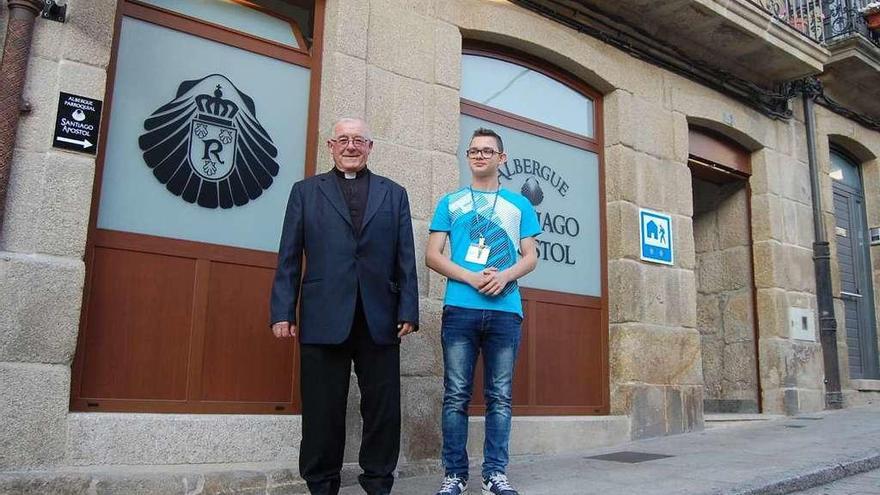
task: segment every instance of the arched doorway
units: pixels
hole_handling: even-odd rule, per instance
[[[840,149],[832,148],[830,154],[834,212],[838,270],[840,277],[840,296],[844,304],[844,319],[848,356],[850,379],[874,379],[879,377],[876,332],[876,321],[869,249],[869,241],[865,210],[865,200],[859,165]]]
[[[494,46],[466,42],[462,62],[460,158],[475,128],[490,127],[502,136],[509,159],[500,171],[501,186],[526,195],[537,211],[543,232],[539,239],[539,263],[536,271],[521,280],[524,314],[522,342],[514,380],[513,411],[520,415],[608,414],[609,408],[607,269],[605,241],[605,205],[602,168],[601,95],[568,74],[525,55]],[[482,413],[481,373],[478,369],[472,412]],[[462,182],[467,182],[470,175],[465,162],[460,160]]]

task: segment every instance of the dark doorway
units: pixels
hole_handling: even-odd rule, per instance
[[[751,248],[748,213],[748,189],[743,179],[720,184],[693,177],[694,203],[694,230],[696,255],[698,328],[701,336],[704,382],[704,408],[706,412],[745,413],[758,411]]]
[[[760,386],[757,361],[755,296],[752,251],[749,178],[750,173],[749,154],[743,147],[712,131],[691,128],[689,165],[692,172],[693,202],[693,224],[696,260],[697,298],[697,325],[700,333],[704,382],[704,411],[708,413],[760,413]]]

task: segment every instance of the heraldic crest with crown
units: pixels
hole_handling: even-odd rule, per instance
[[[191,203],[207,208],[242,206],[255,199],[271,186],[279,171],[279,166],[276,160],[278,152],[271,138],[258,121],[253,100],[241,91],[224,75],[215,74],[199,79],[181,83],[174,99],[156,110],[144,123],[145,133],[140,136],[139,143],[145,162],[153,171],[154,176],[172,193]]]

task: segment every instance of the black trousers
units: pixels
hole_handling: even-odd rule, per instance
[[[364,473],[359,476],[359,482],[368,495],[389,494],[394,481],[393,472],[396,467],[399,451],[401,417],[400,410],[400,364],[399,345],[376,345],[370,335],[359,301],[349,338],[340,345],[301,345],[301,367],[302,439],[299,462],[300,472],[313,495],[336,495],[340,487],[340,472],[343,461],[345,437],[346,409],[352,361],[361,394],[360,409],[363,421],[363,432],[358,461]]]

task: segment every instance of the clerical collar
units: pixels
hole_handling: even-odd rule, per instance
[[[357,172],[344,172],[335,167],[334,166],[333,170],[338,177],[348,179],[353,179],[362,177],[369,173],[367,167],[363,168]]]

